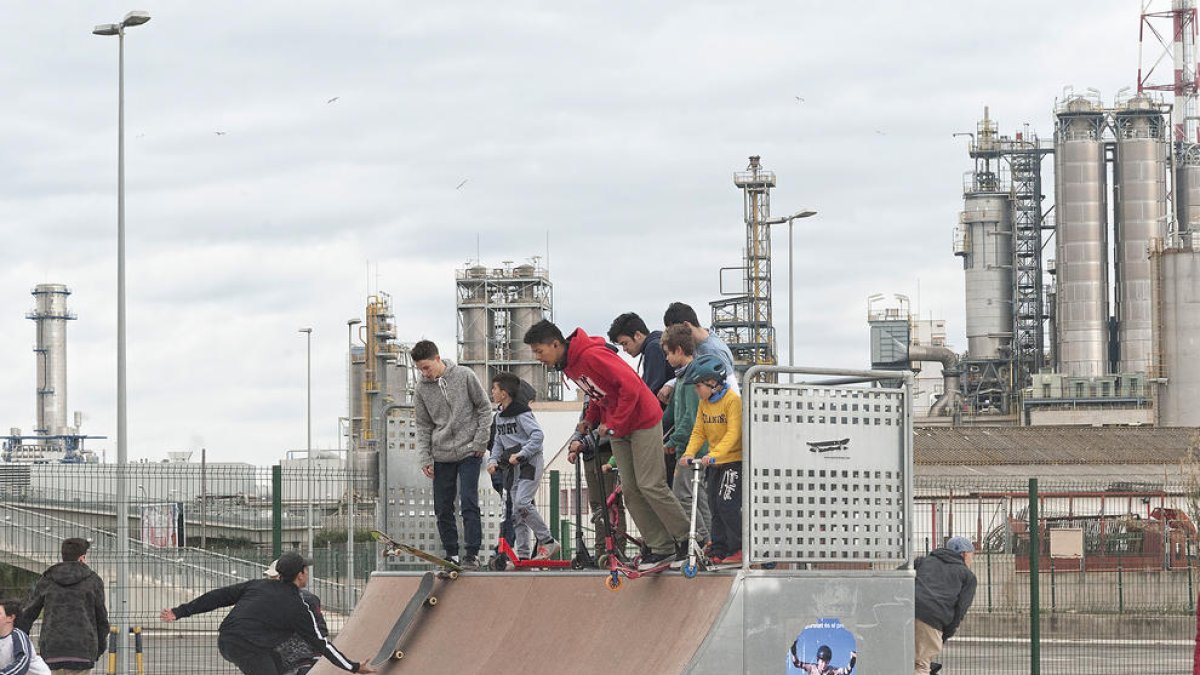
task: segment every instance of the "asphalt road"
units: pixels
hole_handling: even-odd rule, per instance
[[[1153,643],[1134,641],[1079,641],[1081,642],[1043,644],[1040,671],[1045,675],[1113,675],[1119,673],[1166,675],[1193,675],[1191,666],[1193,647],[1190,642]],[[184,673],[239,674],[235,668],[220,657],[216,650],[216,634],[197,634],[157,638],[152,634],[145,639],[145,675],[177,675]],[[965,638],[951,641],[943,655],[943,675],[1029,675],[1029,642],[989,640],[975,641]],[[864,670],[879,675],[902,675],[902,671]]]

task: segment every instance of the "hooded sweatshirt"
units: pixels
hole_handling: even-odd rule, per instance
[[[440,378],[432,379],[420,378],[415,387],[414,405],[417,428],[416,441],[419,465],[423,467],[436,462],[457,462],[469,457],[474,453],[487,451],[492,411],[487,395],[473,371],[444,358],[445,369]]]
[[[543,448],[544,434],[528,405],[523,400],[514,400],[495,417],[495,437],[488,460],[490,464],[496,464],[503,469],[510,468],[509,457],[516,455],[520,462],[530,468],[525,473],[533,474],[540,473],[543,462]]]
[[[928,556],[917,559],[914,565],[916,570],[915,591],[915,617],[933,628],[941,630],[945,639],[949,639],[956,631],[973,601],[977,583],[975,575],[966,565],[960,554],[945,548],[934,549]]]
[[[588,335],[578,327],[567,340],[565,375],[577,384],[592,401],[585,411],[585,419],[594,424],[602,421],[617,437],[624,437],[635,431],[651,428],[662,420],[662,409],[657,399],[634,370],[609,347],[603,338]]]
[[[45,615],[38,643],[38,652],[52,669],[76,666],[91,668],[104,652],[109,631],[103,581],[83,561],[60,562],[50,567],[37,583],[15,626],[28,634],[38,615]]]

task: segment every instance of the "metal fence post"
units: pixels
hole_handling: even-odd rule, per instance
[[[1040,622],[1039,577],[1040,553],[1038,503],[1038,482],[1036,478],[1029,478],[1029,485],[1029,558],[1030,580],[1030,675],[1040,675]]]
[[[277,464],[272,466],[272,544],[273,558],[278,559],[282,553],[282,478],[281,465]]]
[[[560,497],[559,493],[560,483],[560,476],[559,471],[553,469],[550,473],[549,490],[550,490],[549,501],[549,506],[551,522],[549,524],[549,528],[552,534],[560,534]]]
[[[987,610],[990,614],[993,610],[993,583],[992,560],[992,552],[984,550],[985,556],[988,580],[987,585]]]

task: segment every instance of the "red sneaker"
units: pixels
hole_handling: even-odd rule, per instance
[[[740,565],[743,561],[743,556],[740,550],[730,555],[725,557],[720,560],[720,564],[735,564]]]

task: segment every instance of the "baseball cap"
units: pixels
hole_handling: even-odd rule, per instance
[[[304,568],[312,564],[311,560],[306,558],[296,551],[288,551],[272,564],[278,574],[281,580],[290,581],[296,577]]]
[[[953,536],[946,542],[945,547],[953,552],[961,554],[974,552],[974,546],[970,539],[962,536]]]

